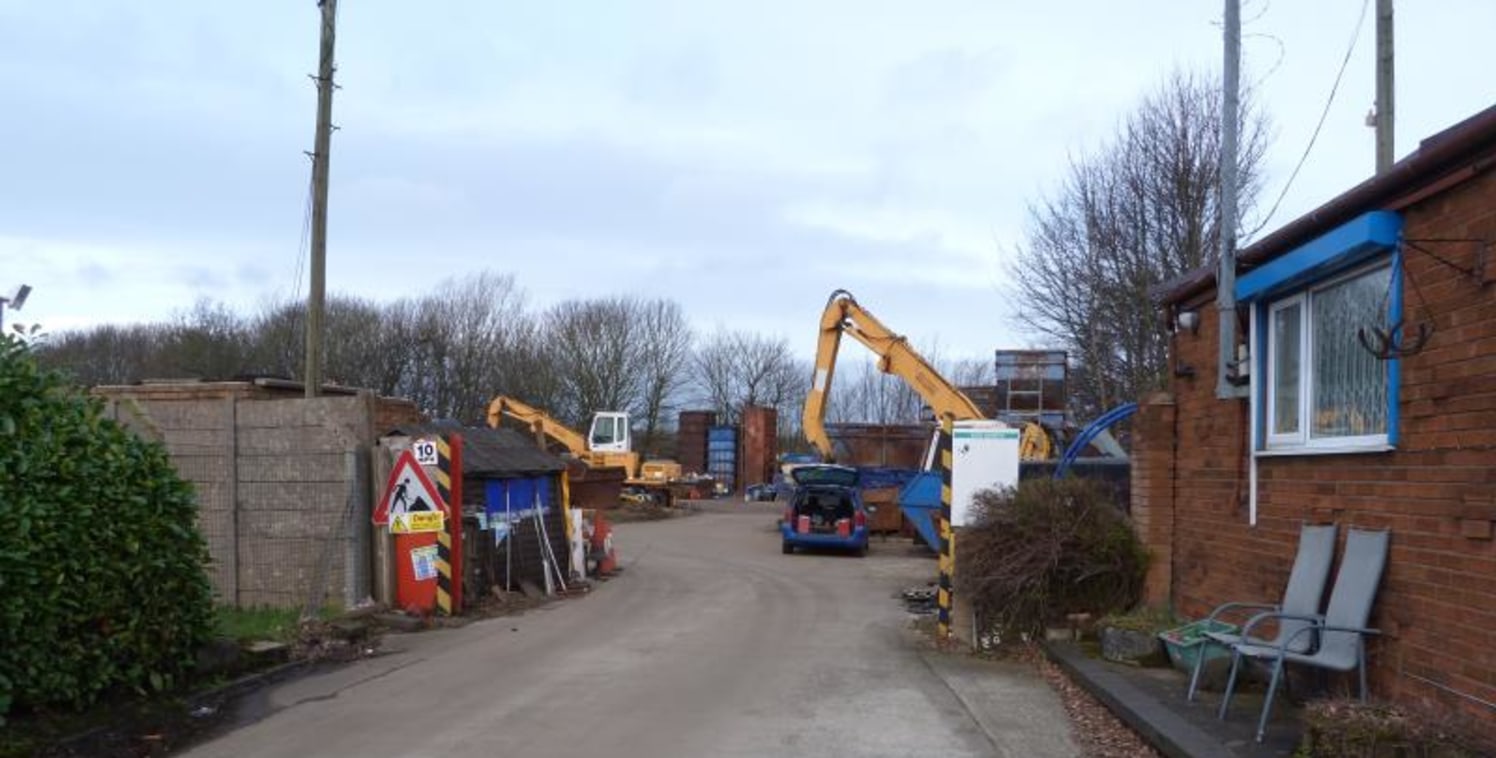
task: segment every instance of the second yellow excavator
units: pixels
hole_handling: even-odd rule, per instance
[[[625,487],[648,490],[655,500],[669,500],[669,484],[681,477],[680,463],[667,460],[641,460],[640,454],[632,450],[632,439],[628,413],[608,410],[595,413],[588,436],[584,436],[561,423],[545,412],[511,397],[501,395],[495,397],[488,406],[487,421],[490,427],[499,428],[506,415],[525,424],[537,437],[538,442],[544,447],[547,439],[559,444],[572,456],[590,467],[618,467],[625,471]]]
[[[807,439],[828,462],[834,458],[834,449],[824,425],[826,401],[831,385],[841,338],[845,332],[879,356],[877,366],[880,371],[898,376],[906,382],[932,410],[936,419],[949,418],[953,421],[982,419],[987,418],[972,400],[947,380],[912,347],[906,338],[893,332],[857,302],[850,292],[840,289],[833,292],[821,317],[814,374],[803,412],[803,428]],[[1036,421],[1023,424],[1020,440],[1020,457],[1026,460],[1047,460],[1054,457],[1054,444],[1048,431]]]

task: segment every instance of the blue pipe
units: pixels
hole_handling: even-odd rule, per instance
[[[1133,415],[1138,409],[1137,403],[1129,402],[1111,409],[1106,412],[1086,426],[1067,448],[1062,456],[1053,476],[1054,479],[1061,479],[1086,447],[1100,434],[1109,427]]]

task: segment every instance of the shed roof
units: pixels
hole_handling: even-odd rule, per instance
[[[1416,150],[1395,163],[1385,172],[1366,180],[1315,209],[1288,223],[1243,249],[1238,253],[1238,270],[1245,271],[1292,250],[1367,211],[1380,209],[1399,210],[1489,169],[1496,158],[1496,104],[1455,125],[1424,139]],[[1214,264],[1195,269],[1157,287],[1152,294],[1162,304],[1176,303],[1210,290],[1215,286]]]
[[[497,478],[560,472],[566,469],[565,460],[537,448],[532,438],[511,429],[480,427],[467,427],[449,421],[402,425],[390,431],[388,436],[420,436],[457,433],[462,435],[463,442],[462,459],[464,477]]]

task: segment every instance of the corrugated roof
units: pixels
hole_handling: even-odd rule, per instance
[[[458,433],[463,437],[463,459],[464,477],[497,478],[560,472],[566,470],[564,459],[537,448],[532,438],[509,428],[465,427],[453,422],[434,422],[398,426],[389,432],[388,436],[421,436]]]

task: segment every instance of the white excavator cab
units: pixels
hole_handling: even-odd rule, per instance
[[[588,438],[588,449],[593,452],[615,452],[622,453],[631,452],[631,440],[629,418],[626,412],[599,412],[594,415]]]

